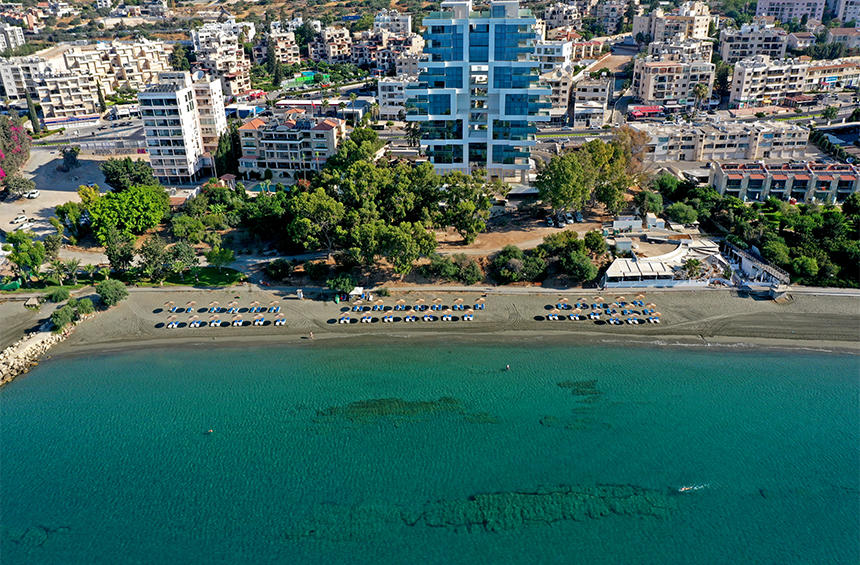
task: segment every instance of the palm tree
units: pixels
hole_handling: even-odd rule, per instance
[[[63,265],[64,272],[67,278],[71,278],[72,282],[72,285],[76,285],[78,277],[78,271],[80,267],[81,261],[78,259],[69,259],[64,262]]]
[[[373,121],[377,123],[379,116],[379,105],[376,101],[370,105],[370,113]]]
[[[63,272],[64,274],[64,265],[62,261],[58,259],[54,259],[47,265],[45,272],[45,278],[54,281],[57,285],[62,286],[64,279]]]
[[[346,103],[344,102],[340,102],[337,107],[340,111],[342,116],[343,116],[343,111],[346,107]]]
[[[696,108],[701,110],[701,101],[708,97],[709,89],[707,84],[703,83],[698,83],[693,86],[692,92],[696,100]]]
[[[419,145],[421,137],[420,125],[416,122],[407,122],[405,129],[405,135],[409,146],[413,147]]]
[[[327,113],[327,110],[330,105],[329,100],[325,97],[322,101],[321,106],[323,116]]]
[[[110,266],[107,266],[99,268],[99,272],[102,276],[104,280],[108,280],[110,272]]]
[[[88,274],[92,283],[94,283],[94,278],[95,274],[98,270],[98,265],[92,264],[88,264],[83,267],[84,271]]]
[[[351,111],[354,117],[355,107],[355,101],[357,100],[357,96],[354,92],[350,92],[349,96]],[[353,123],[355,123],[355,119],[353,117]]]

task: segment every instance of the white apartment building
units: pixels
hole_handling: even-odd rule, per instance
[[[574,5],[560,2],[547,7],[544,13],[544,21],[548,29],[557,28],[565,26],[571,26],[577,28],[581,26],[582,22],[582,15],[578,8]]]
[[[567,125],[570,121],[570,107],[572,99],[572,92],[575,87],[574,80],[576,74],[572,63],[563,67],[559,67],[541,75],[540,80],[540,85],[550,88],[549,102],[552,104],[549,110],[550,119],[550,123],[554,125]]]
[[[46,59],[36,56],[0,58],[0,98],[12,100],[22,100],[26,98],[26,93],[28,90],[34,99],[38,96],[35,87],[35,77],[42,74],[65,70],[50,64]]]
[[[739,29],[723,29],[720,34],[720,44],[719,53],[723,61],[732,64],[742,59],[753,56],[763,54],[775,59],[784,58],[788,44],[788,35],[785,30],[772,25],[756,24],[745,24]]]
[[[242,150],[242,156],[239,161],[239,170],[241,174],[253,176],[258,178],[264,176],[267,170],[271,171],[273,180],[278,181],[292,181],[321,170],[328,158],[335,154],[339,145],[346,137],[345,121],[335,118],[320,118],[301,113],[291,113],[282,118],[273,118],[268,121],[255,117],[239,127],[240,142]]]
[[[860,49],[860,27],[856,28],[834,28],[828,29],[826,38],[828,43],[837,43],[842,44],[848,49]]]
[[[373,31],[386,31],[398,34],[407,34],[412,33],[412,19],[411,15],[399,12],[396,10],[381,10],[374,16]]]
[[[414,75],[403,75],[395,77],[382,77],[378,80],[377,87],[377,99],[379,106],[379,117],[383,120],[399,120],[405,117],[407,96],[407,87],[411,84],[417,84],[417,77]]]
[[[729,160],[790,159],[803,159],[808,142],[809,130],[801,126],[785,122],[751,122],[697,123],[680,128],[668,125],[637,122],[629,124],[632,129],[649,134],[647,160],[654,162],[681,161],[707,162]]]
[[[693,1],[684,3],[676,10],[667,14],[660,7],[647,15],[639,16],[634,16],[632,33],[634,37],[641,35],[648,38],[652,41],[665,42],[675,39],[707,39],[711,15],[708,5],[703,2]]]
[[[801,94],[805,92],[833,89],[839,86],[847,87],[860,85],[860,58],[856,57],[829,61],[811,61],[795,59],[772,60],[764,54],[738,61],[735,65],[730,94],[730,105],[742,108],[778,104],[787,97]]]
[[[693,61],[710,62],[712,58],[713,48],[713,42],[694,39],[685,39],[683,40],[675,40],[668,42],[653,42],[648,45],[648,55],[656,58],[669,57],[673,56]]]
[[[694,86],[700,83],[707,85],[707,95],[704,100],[706,102],[710,98],[713,87],[715,66],[708,62],[685,59],[667,55],[657,59],[653,57],[635,58],[632,85],[634,96],[644,103],[650,105],[661,105],[668,110],[672,110],[694,106],[697,102],[694,92]]]
[[[410,75],[417,75],[420,69],[419,67],[419,63],[424,55],[415,53],[400,53],[395,60],[395,76]]]
[[[9,49],[15,49],[25,44],[25,39],[23,33],[23,29],[17,26],[14,26],[4,22],[0,22],[0,52]]]
[[[619,27],[622,22],[625,13],[631,0],[603,0],[597,4],[593,11],[593,13],[599,24],[601,24],[607,35],[613,35],[619,32]]]
[[[32,99],[41,105],[46,125],[66,120],[72,118],[77,120],[94,119],[98,117],[100,110],[98,103],[97,85],[96,78],[91,75],[67,72],[36,75],[34,83],[37,95]]]
[[[254,25],[249,23],[243,23],[237,24],[234,19],[219,23],[208,23],[196,30],[192,30],[192,38],[194,49],[197,55],[197,64],[221,80],[225,96],[234,97],[250,90],[250,63],[245,54],[243,46],[243,41],[251,41],[254,34]]]
[[[348,29],[337,27],[326,27],[309,46],[310,58],[314,61],[323,61],[330,64],[337,63],[347,63],[351,62],[352,49],[352,41]]]
[[[200,126],[200,117],[191,78],[189,73],[166,73],[165,82],[153,85],[138,94],[141,114],[144,124],[147,148],[154,175],[165,185],[190,183],[198,181],[206,164]]]
[[[799,51],[808,48],[816,43],[816,38],[814,34],[810,32],[796,32],[788,35],[787,42],[787,47],[790,49]]]
[[[542,40],[535,42],[534,58],[539,64],[539,70],[541,74],[546,73],[558,68],[564,67],[569,65],[573,59],[573,42],[569,41],[552,41]]]
[[[159,73],[170,70],[169,60],[170,50],[163,42],[140,39],[132,41],[113,41],[72,47],[63,53],[65,69],[72,73],[94,76],[104,95],[112,94],[121,87],[139,90],[156,81]]]
[[[95,6],[97,10],[100,9],[110,9],[112,6],[112,0],[95,0]]]
[[[836,0],[835,8],[836,18],[837,19],[844,24],[852,21],[856,24],[860,24],[860,0]]]
[[[200,130],[204,151],[214,154],[221,136],[227,131],[227,123],[224,102],[224,96],[220,79],[199,71],[191,75],[192,84],[199,114]]]
[[[581,80],[576,83],[573,104],[573,127],[578,128],[588,128],[592,129],[604,127],[606,120],[606,116],[613,89],[613,79],[609,77],[601,77],[594,79],[589,78]]]
[[[795,19],[799,21],[805,16],[809,19],[822,20],[826,0],[758,0],[756,10],[756,16],[771,16],[782,22],[790,22]]]
[[[301,62],[299,46],[296,41],[294,32],[270,30],[267,45],[267,49],[272,49],[274,53],[274,57],[277,62],[283,64],[297,64]]]

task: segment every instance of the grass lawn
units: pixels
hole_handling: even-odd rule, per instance
[[[82,282],[82,278],[79,278],[79,283],[75,285],[63,285],[62,287],[51,282],[39,281],[33,282],[27,287],[23,286],[16,290],[6,290],[0,291],[0,295],[5,294],[49,293],[59,288],[65,288],[71,291],[77,290],[89,285],[89,278],[85,276],[85,282]]]
[[[216,267],[208,266],[199,269],[197,281],[192,273],[187,273],[183,275],[172,275],[166,279],[165,284],[178,285],[209,286],[231,286],[241,281],[244,277],[244,273],[230,268],[223,268],[219,271]]]

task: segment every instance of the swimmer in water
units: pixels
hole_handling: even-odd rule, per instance
[[[504,370],[508,371],[510,370],[510,366],[508,363],[506,366],[506,369]]]

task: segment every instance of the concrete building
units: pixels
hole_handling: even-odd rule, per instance
[[[831,28],[827,30],[826,39],[828,43],[838,43],[843,45],[848,49],[860,49],[860,27],[856,28]]]
[[[274,57],[277,62],[283,64],[297,64],[301,62],[299,46],[296,41],[294,32],[282,31],[270,31],[267,43],[267,49],[274,49]]]
[[[549,111],[550,119],[550,123],[558,126],[567,125],[570,121],[570,107],[574,86],[574,80],[576,73],[574,66],[570,64],[564,67],[560,67],[541,75],[540,80],[540,84],[550,89],[549,101],[551,105]]]
[[[548,29],[557,28],[567,26],[571,26],[578,29],[582,23],[582,15],[578,8],[574,5],[559,2],[546,8],[543,19]]]
[[[419,63],[422,59],[424,55],[413,53],[400,53],[395,60],[395,76],[410,75],[416,75],[420,72]]]
[[[787,48],[797,51],[803,50],[815,44],[817,42],[814,34],[810,32],[796,32],[788,35],[787,42]]]
[[[32,100],[41,105],[46,125],[72,120],[92,120],[98,118],[100,111],[98,103],[97,85],[96,78],[91,75],[67,72],[39,74],[34,79],[36,95]]]
[[[15,49],[24,45],[25,41],[22,28],[5,23],[0,23],[0,51],[4,51],[8,49]]]
[[[585,128],[594,129],[603,127],[606,122],[606,116],[609,102],[612,96],[614,81],[612,77],[603,77],[595,79],[582,79],[576,83],[575,88],[573,115],[573,126],[577,128]]]
[[[347,63],[351,62],[352,50],[352,41],[348,30],[344,28],[334,27],[326,27],[309,46],[310,58],[314,61],[323,61],[330,64],[337,63]]]
[[[115,41],[73,46],[62,54],[66,71],[73,73],[94,76],[104,95],[112,94],[121,87],[138,91],[155,82],[159,73],[170,70],[169,57],[171,51],[164,42],[141,38],[133,41]]]
[[[437,172],[460,171],[467,173],[478,167],[487,170],[489,177],[505,179],[517,177],[524,183],[533,169],[529,149],[535,142],[535,123],[549,121],[548,103],[541,99],[551,93],[549,89],[537,86],[539,62],[532,60],[536,35],[532,27],[536,21],[529,10],[521,9],[517,0],[492,0],[487,11],[474,12],[471,0],[447,0],[442,2],[441,12],[428,14],[424,19],[427,61],[422,61],[418,85],[409,89],[411,96],[407,120],[419,122],[422,134],[421,146]]]
[[[603,28],[607,35],[613,35],[621,31],[620,27],[622,23],[629,4],[632,0],[603,0],[597,4],[592,13],[597,21]]]
[[[693,1],[682,4],[676,10],[666,14],[661,7],[647,15],[639,16],[634,16],[632,33],[634,37],[642,36],[650,39],[650,41],[665,42],[681,39],[707,39],[711,15],[708,5],[703,2]]]
[[[860,85],[860,57],[828,61],[812,61],[797,59],[772,60],[764,54],[738,61],[735,65],[730,94],[730,105],[741,108],[777,104],[789,97],[795,97],[805,92],[827,90],[840,86],[845,87]]]
[[[771,25],[745,24],[739,29],[723,29],[720,34],[720,57],[727,63],[732,64],[744,58],[761,54],[766,55],[774,59],[784,58],[788,44],[788,34],[782,29]]]
[[[708,162],[721,160],[800,159],[804,157],[809,135],[808,128],[786,122],[751,122],[697,123],[681,128],[671,125],[636,122],[629,125],[632,129],[649,134],[647,160],[654,162],[679,161],[691,161]]]
[[[746,201],[763,201],[771,197],[787,201],[828,203],[835,202],[842,202],[851,194],[860,190],[860,167],[848,164],[831,164],[812,162],[769,164],[759,163],[716,163],[712,169],[710,182],[721,195],[733,196]]]
[[[685,39],[683,40],[674,40],[667,42],[653,42],[648,45],[648,54],[656,59],[660,58],[673,56],[692,61],[711,62],[713,51],[713,42],[695,39]]]
[[[153,85],[138,94],[138,98],[145,131],[146,143],[154,176],[165,185],[193,183],[200,180],[206,163],[201,132],[200,115],[190,73],[164,73],[163,83]]]
[[[836,18],[845,25],[849,22],[855,22],[855,25],[860,24],[860,0],[836,0],[835,5],[835,10]]]
[[[534,59],[539,62],[539,70],[541,74],[546,73],[558,68],[570,65],[573,59],[573,42],[567,41],[548,41],[544,40],[535,42]]]
[[[260,118],[254,118],[239,127],[239,131],[242,153],[239,163],[239,173],[259,178],[265,175],[267,170],[271,171],[273,180],[278,181],[292,181],[321,170],[328,158],[336,153],[337,148],[346,135],[345,122],[336,118],[320,118],[297,112],[291,112],[283,118],[273,118],[267,121]]]
[[[14,101],[25,100],[27,90],[34,99],[38,96],[35,85],[35,77],[46,73],[66,71],[65,69],[49,63],[45,58],[36,56],[0,58],[0,98]]]
[[[662,106],[669,111],[693,106],[697,103],[694,88],[700,83],[707,85],[707,96],[703,98],[705,102],[710,98],[713,87],[715,66],[709,62],[698,61],[667,55],[658,58],[650,57],[635,58],[632,86],[635,97],[645,104]]]
[[[379,118],[382,120],[400,120],[406,115],[407,89],[410,84],[417,84],[417,77],[414,75],[401,75],[396,77],[382,77],[378,80],[377,87],[377,99],[379,107]]]
[[[206,72],[221,79],[224,96],[234,98],[250,90],[250,62],[245,54],[243,44],[246,41],[250,42],[254,35],[254,24],[237,23],[232,18],[224,22],[208,23],[198,29],[191,32],[194,49],[197,55],[197,66]]]
[[[200,130],[204,151],[214,154],[221,136],[227,131],[227,124],[222,86],[220,79],[198,71],[191,75],[192,84],[199,114]]]
[[[770,16],[784,23],[790,22],[795,19],[799,21],[805,16],[809,19],[822,20],[826,0],[758,0],[756,10],[756,16]]]
[[[412,33],[412,19],[411,15],[399,12],[396,10],[381,10],[374,16],[373,31],[386,31],[397,34],[408,34]]]

